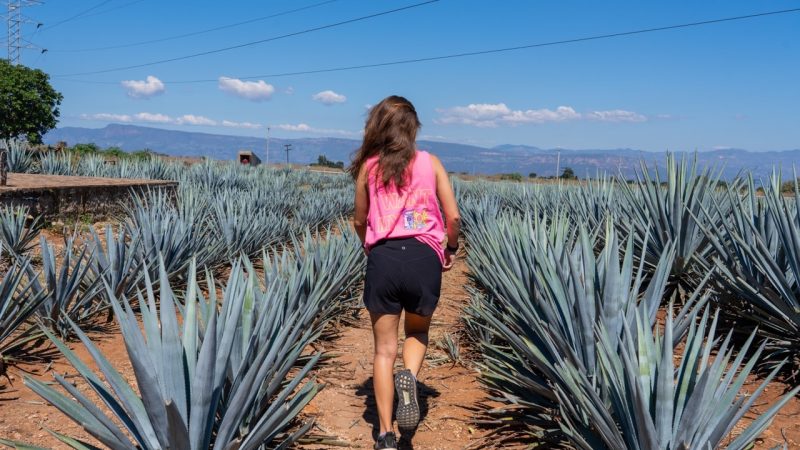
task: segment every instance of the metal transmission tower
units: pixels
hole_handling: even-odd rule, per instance
[[[14,65],[20,64],[22,49],[40,49],[43,53],[47,50],[41,49],[23,38],[23,28],[25,24],[35,24],[37,29],[43,25],[43,24],[31,20],[23,15],[23,8],[42,4],[43,2],[39,0],[6,0],[7,12],[6,18],[7,22],[7,55],[8,61]]]

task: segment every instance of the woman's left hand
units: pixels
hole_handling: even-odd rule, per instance
[[[445,259],[443,267],[443,272],[449,271],[453,267],[456,256],[456,252],[453,252],[448,249],[445,249]]]

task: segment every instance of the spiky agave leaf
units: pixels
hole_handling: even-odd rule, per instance
[[[173,205],[173,200],[165,190],[155,190],[139,195],[134,195],[132,203],[127,210],[128,217],[125,223],[127,234],[140,240],[142,258],[156,280],[159,257],[163,259],[167,271],[171,279],[182,276],[193,258],[202,266],[213,264],[222,244],[211,232],[202,211],[186,211],[176,209]]]
[[[289,233],[289,222],[285,216],[274,212],[266,208],[259,208],[245,198],[243,199],[238,196],[232,196],[213,203],[213,222],[216,226],[216,231],[225,245],[225,255],[227,260],[232,260],[242,254],[249,256],[253,256],[266,246],[270,246],[285,240]]]
[[[632,449],[637,450],[666,449],[719,448],[724,442],[734,438],[727,449],[749,449],[760,433],[764,431],[780,408],[799,391],[800,386],[789,392],[742,430],[733,433],[734,428],[754,404],[777,373],[777,369],[767,376],[751,395],[743,395],[742,388],[763,349],[763,343],[752,355],[746,356],[756,334],[754,332],[739,350],[732,347],[730,332],[717,348],[716,329],[717,315],[709,326],[709,315],[706,309],[699,324],[692,322],[685,339],[675,342],[673,316],[668,313],[661,336],[659,326],[654,333],[648,321],[638,314],[632,328],[626,324],[625,337],[621,346],[609,339],[603,323],[598,325],[599,354],[603,375],[603,385],[608,391],[607,398],[596,394],[596,384],[568,359],[558,362],[563,378],[555,387],[561,404],[562,429],[576,447],[588,450],[609,449]],[[676,368],[675,359],[678,345],[686,346]]]
[[[73,162],[73,159],[71,154],[67,152],[59,152],[49,151],[40,155],[40,170],[42,174],[55,175],[63,175],[65,176],[74,175],[76,171],[76,166]]]
[[[637,174],[636,184],[630,185],[620,178],[619,184],[626,201],[621,203],[625,216],[624,226],[632,229],[632,234],[640,237],[651,236],[647,243],[638,242],[646,250],[645,259],[653,267],[665,251],[674,246],[675,254],[670,272],[671,279],[668,292],[683,298],[687,292],[692,293],[702,277],[691,266],[702,259],[712,250],[706,234],[702,230],[703,225],[714,228],[721,219],[716,213],[702,219],[706,223],[698,223],[696,219],[715,202],[724,202],[724,196],[717,193],[722,172],[707,168],[698,168],[696,155],[691,161],[685,156],[679,160],[670,152],[667,157],[666,178],[662,180],[658,167],[654,169],[655,177],[651,176],[649,168],[642,162],[641,169]],[[723,211],[727,211],[731,205],[724,205]],[[738,180],[734,185],[739,186]]]
[[[102,278],[109,287],[116,298],[124,296],[129,298],[133,295],[143,277],[144,262],[140,250],[141,243],[140,236],[136,235],[129,237],[124,227],[119,227],[116,236],[111,226],[106,226],[103,240],[98,233],[91,227],[92,242],[89,263],[91,274],[91,279],[96,280]]]
[[[44,225],[42,217],[38,215],[29,220],[29,208],[22,206],[17,207],[7,206],[3,206],[0,210],[0,246],[12,256],[17,257],[25,255],[35,246],[35,241]]]
[[[9,172],[20,173],[27,173],[32,169],[33,163],[33,153],[30,149],[28,143],[19,139],[0,139],[0,145],[4,146],[7,152],[7,166]]]
[[[70,322],[87,325],[101,313],[109,308],[109,304],[101,298],[102,285],[99,279],[91,279],[89,261],[93,257],[87,246],[81,246],[75,251],[74,237],[67,239],[62,258],[57,261],[54,247],[47,243],[43,235],[41,241],[42,273],[42,282],[30,271],[34,291],[44,296],[39,315],[44,324],[64,338],[70,337],[72,333]]]
[[[318,386],[312,381],[303,381],[320,356],[310,357],[290,379],[284,369],[285,359],[298,358],[303,342],[294,339],[298,336],[297,319],[305,311],[295,311],[266,345],[247,350],[248,364],[234,365],[230,355],[241,329],[242,307],[246,299],[244,295],[231,296],[225,309],[219,311],[213,298],[203,299],[195,283],[194,263],[190,267],[187,279],[192,280],[185,296],[185,313],[180,326],[166,269],[163,262],[160,266],[159,308],[156,304],[156,290],[145,272],[145,292],[139,299],[142,315],[143,329],[139,325],[127,299],[112,301],[137,382],[138,394],[111,365],[79,327],[72,323],[73,328],[102,374],[102,379],[56,336],[46,330],[49,337],[104,403],[109,412],[105,412],[63,378],[56,375],[56,380],[74,399],[43,382],[27,377],[25,381],[28,386],[84,428],[91,435],[110,448],[257,449],[267,445],[288,445],[308,428],[304,426],[295,432],[287,432],[287,428],[299,411],[316,393]],[[231,276],[225,291],[242,293],[245,276]],[[65,436],[58,437],[74,449],[86,444]],[[257,326],[273,326],[277,318],[264,315]],[[204,310],[205,322],[199,323],[198,310]]]
[[[737,202],[737,207],[732,208],[727,219],[717,229],[705,228],[705,232],[715,248],[715,253],[709,257],[708,265],[717,269],[720,275],[718,279],[724,289],[733,294],[723,298],[726,313],[736,321],[755,323],[761,336],[769,338],[766,355],[770,361],[792,360],[793,366],[800,364],[800,190],[795,184],[795,193],[786,199],[782,193],[780,178],[776,173],[764,188],[764,196],[759,198],[751,180],[749,191],[742,196],[734,190],[728,192],[732,202]]]
[[[15,261],[7,268],[0,281],[0,366],[4,367],[16,358],[21,351],[30,343],[41,335],[35,327],[27,326],[44,299],[43,295],[34,289],[30,277],[30,262],[24,258]],[[0,377],[4,376],[4,371],[0,369]]]
[[[632,325],[638,313],[652,326],[669,276],[674,249],[663,253],[652,276],[648,276],[643,259],[637,255],[633,236],[629,236],[621,246],[611,217],[607,218],[605,226],[592,232],[581,226],[575,239],[562,239],[570,234],[571,224],[567,219],[533,222],[501,215],[495,226],[484,231],[471,230],[467,234],[470,251],[477,250],[475,255],[468,253],[468,259],[476,278],[489,295],[474,297],[468,312],[470,329],[481,331],[475,336],[484,354],[484,381],[500,395],[495,399],[510,405],[493,413],[503,420],[515,419],[515,425],[525,424],[541,439],[558,440],[560,435],[558,422],[560,403],[551,386],[562,378],[561,359],[569,360],[598,390],[595,395],[605,397],[595,327],[602,323],[609,342],[622,345],[624,327]],[[708,300],[697,291],[687,302],[679,316],[678,334],[688,331],[692,319],[692,308]],[[602,242],[600,253],[594,254],[598,242]]]
[[[301,229],[305,227],[315,228],[319,226],[327,224],[337,219],[343,215],[348,215],[352,212],[354,192],[351,185],[341,188],[333,188],[322,185],[324,187],[312,188],[304,192],[300,202],[292,211],[293,219],[296,229]]]
[[[350,230],[339,236],[334,236],[329,232],[324,238],[320,235],[315,238],[308,229],[301,239],[296,237],[291,248],[269,254],[265,249],[263,253],[263,278],[257,273],[249,259],[244,258],[234,266],[230,277],[241,278],[243,282],[232,284],[240,291],[227,290],[223,291],[221,314],[227,315],[231,307],[242,308],[241,333],[236,338],[237,343],[231,351],[230,357],[235,367],[248,363],[248,354],[264,345],[268,345],[287,322],[296,326],[297,340],[309,342],[319,336],[328,320],[338,316],[347,306],[348,291],[361,280],[364,264],[364,255],[354,241],[358,240]],[[240,297],[244,299],[240,306],[228,299]],[[270,323],[261,323],[264,317],[271,317]],[[201,315],[203,323],[209,319]]]

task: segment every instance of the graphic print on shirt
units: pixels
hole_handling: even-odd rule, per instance
[[[405,230],[420,230],[424,229],[428,221],[428,213],[426,209],[419,209],[415,210],[403,210],[403,225]]]
[[[402,195],[395,193],[383,193],[380,199],[384,211],[397,211],[378,217],[375,227],[378,232],[384,232],[393,229],[396,225],[400,224],[404,230],[424,230],[429,224],[431,218],[427,208],[428,202],[432,199],[433,190],[425,188],[410,192],[406,195]]]
[[[403,213],[403,217],[404,229],[409,230],[414,229],[414,211],[410,210],[405,210]]]

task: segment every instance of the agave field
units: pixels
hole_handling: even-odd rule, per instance
[[[162,190],[137,194],[115,225],[65,236],[63,243],[48,242],[41,234],[42,220],[29,218],[27,209],[7,207],[0,211],[4,272],[0,286],[0,375],[5,375],[8,366],[39,357],[41,347],[55,348],[91,390],[91,395],[76,389],[74,382],[54,373],[54,383],[25,376],[25,385],[83,428],[96,442],[87,442],[55,432],[60,441],[73,448],[94,448],[98,443],[113,449],[275,448],[288,446],[306,433],[312,424],[298,419],[299,413],[321,387],[308,375],[320,362],[321,354],[309,350],[354,303],[353,293],[363,273],[364,257],[348,224],[340,221],[352,212],[352,183],[344,176],[254,168],[212,162],[190,166],[162,161],[123,161],[113,167],[91,157],[77,160],[52,154],[36,161],[19,147],[11,150],[12,161],[28,161],[23,168],[53,174],[178,180],[180,188],[173,195]],[[89,337],[97,327],[120,330],[136,382],[129,384]],[[85,348],[91,359],[82,361],[72,349],[76,343]],[[0,440],[3,445],[15,446],[23,443]]]
[[[720,181],[716,172],[670,157],[664,174],[642,167],[637,181],[603,177],[580,184],[560,185],[453,180],[463,218],[471,301],[464,309],[462,346],[486,390],[488,401],[476,407],[475,423],[491,430],[482,445],[595,449],[638,449],[751,448],[782,407],[798,395],[800,352],[800,187],[790,196],[781,195],[781,179]],[[25,386],[77,424],[93,439],[52,432],[66,446],[78,449],[263,449],[295,446],[311,429],[313,422],[301,413],[321,388],[313,375],[325,357],[313,344],[330,339],[357,302],[365,259],[347,221],[352,209],[353,183],[347,176],[205,162],[189,166],[157,159],[106,164],[101,158],[50,154],[39,157],[12,143],[8,157],[13,170],[53,174],[177,180],[177,192],[138,192],[114,223],[65,235],[60,243],[43,238],[43,221],[16,207],[0,209],[0,243],[4,271],[0,285],[0,377],[9,366],[41,360],[44,348],[71,364],[85,390],[56,372],[52,378],[25,376]],[[122,338],[134,377],[125,377],[93,339],[98,329],[114,329]],[[764,406],[764,390],[779,383],[787,389]],[[0,444],[27,448],[0,435]]]
[[[797,395],[799,388],[789,389],[759,416],[750,411],[768,385],[777,378],[797,386],[800,285],[800,190],[790,197],[782,197],[777,176],[763,184],[762,194],[750,178],[723,185],[710,170],[700,171],[691,161],[668,158],[666,174],[651,173],[643,166],[638,180],[601,179],[576,187],[473,183],[458,183],[467,244],[467,258],[475,283],[465,320],[477,352],[483,380],[500,406],[483,412],[484,421],[495,425],[502,442],[544,443],[583,449],[639,449],[750,448],[784,404]],[[759,378],[755,391],[745,394],[742,387],[750,375]]]

